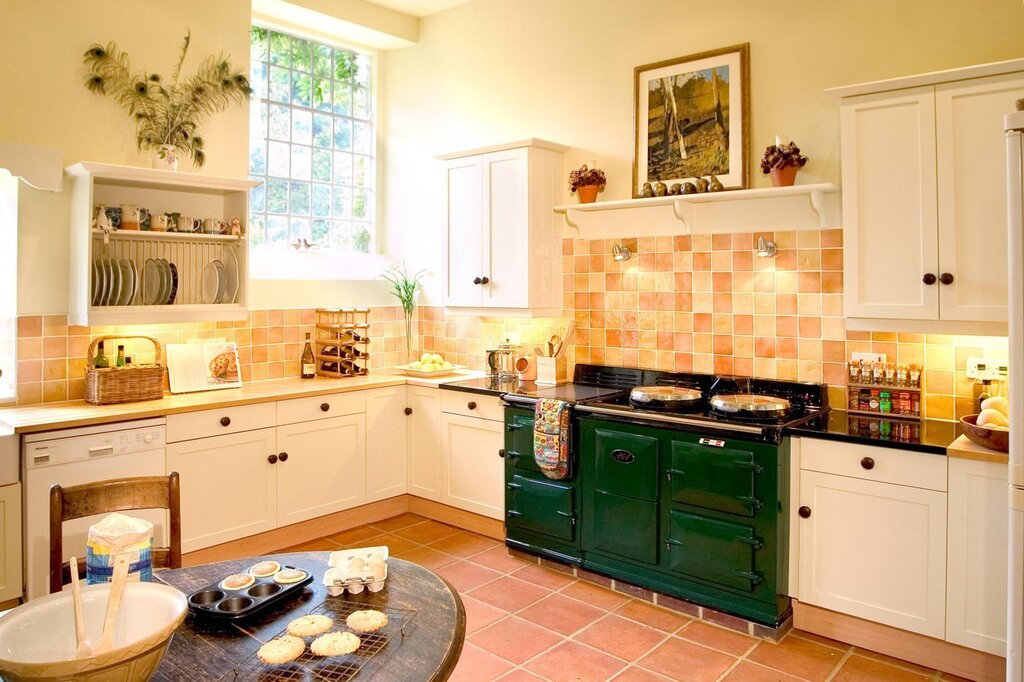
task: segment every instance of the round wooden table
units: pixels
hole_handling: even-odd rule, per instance
[[[228,561],[187,568],[159,571],[153,577],[188,594],[237,572],[242,572],[259,560],[270,559],[311,572],[315,580],[298,595],[251,617],[232,623],[189,615],[176,632],[166,655],[152,679],[179,682],[183,680],[241,680],[248,676],[236,676],[235,670],[265,642],[281,633],[292,619],[308,613],[328,600],[345,600],[359,604],[361,608],[401,609],[406,612],[415,612],[399,636],[392,637],[387,646],[367,661],[356,677],[362,679],[417,681],[447,680],[458,661],[465,637],[465,611],[459,595],[444,579],[418,565],[395,558],[388,559],[388,578],[383,590],[376,593],[365,591],[358,595],[329,596],[321,581],[327,566],[329,552],[300,552]]]

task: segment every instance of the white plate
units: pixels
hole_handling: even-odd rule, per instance
[[[143,301],[144,305],[154,305],[158,299],[161,287],[160,278],[160,268],[156,261],[152,259],[147,259],[144,264],[143,291]]]
[[[109,279],[104,259],[100,259],[97,263],[99,279],[99,286],[97,306],[103,306],[109,286]]]
[[[141,285],[142,274],[138,266],[134,260],[128,260],[128,263],[133,275],[133,286],[131,296],[129,299],[128,305],[132,305],[136,304]]]
[[[108,261],[113,280],[113,285],[107,305],[114,306],[118,305],[122,292],[123,284],[121,270],[117,260],[112,259]]]
[[[453,374],[458,370],[465,367],[461,365],[454,365],[449,369],[443,369],[432,371],[427,371],[412,369],[407,365],[401,365],[396,367],[406,374],[410,376],[425,378],[444,376]]]
[[[222,261],[214,259],[213,264],[217,271],[218,279],[218,291],[214,303],[219,304],[225,302],[224,298],[226,294],[227,284],[227,278],[226,269]]]
[[[117,262],[120,271],[122,283],[121,290],[117,305],[124,306],[129,304],[135,287],[134,274],[128,260],[122,259]]]
[[[92,274],[91,287],[91,305],[95,307],[98,303],[100,287],[100,281],[98,261],[93,260],[91,270]]]
[[[233,249],[225,248],[226,257],[224,263],[225,270],[227,278],[227,287],[223,302],[226,303],[234,303],[237,296],[239,285],[239,273],[238,262]]]
[[[158,259],[157,262],[161,286],[155,304],[160,305],[165,305],[169,298],[171,291],[171,275],[168,262],[164,259]]]
[[[212,304],[216,302],[217,295],[220,288],[220,279],[219,272],[216,266],[211,262],[204,267],[202,274],[202,290],[203,302],[207,304]]]

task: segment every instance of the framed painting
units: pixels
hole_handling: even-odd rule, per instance
[[[670,185],[713,174],[730,190],[748,187],[749,92],[749,44],[743,44],[636,67],[634,71],[635,125],[635,148],[633,196],[639,197],[643,183],[660,181]]]

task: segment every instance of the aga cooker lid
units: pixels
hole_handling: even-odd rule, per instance
[[[710,399],[710,406],[717,411],[727,414],[746,415],[758,417],[776,417],[785,416],[791,411],[791,405],[789,400],[779,397],[754,394],[717,394]]]
[[[667,405],[690,404],[701,401],[703,393],[698,389],[676,386],[640,386],[632,389],[630,393],[630,401],[639,404],[648,404],[653,403]]]

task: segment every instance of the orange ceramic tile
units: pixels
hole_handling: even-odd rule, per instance
[[[678,372],[693,372],[693,358],[692,353],[677,352],[674,357],[674,370]]]
[[[49,359],[63,358],[67,357],[67,336],[60,336],[58,337],[44,337],[42,345],[42,358]]]
[[[693,265],[692,267],[693,271],[709,271],[711,268],[711,254],[708,252],[693,252]]]
[[[842,341],[828,340],[822,342],[822,359],[827,362],[844,362],[847,360],[846,355],[846,344]]]
[[[748,271],[752,270],[753,254],[749,251],[732,251],[732,269],[735,271]]]
[[[730,292],[732,288],[732,277],[731,273],[725,272],[715,272],[712,277],[712,290],[717,293],[721,293]]]
[[[673,253],[658,253],[655,257],[655,271],[668,272],[673,271],[674,263]]]
[[[797,254],[796,250],[790,249],[782,249],[778,251],[774,261],[767,259],[760,259],[766,266],[773,263],[775,271],[793,271],[797,270]]]
[[[925,387],[928,393],[946,394],[951,395],[954,393],[954,373],[950,370],[940,370],[926,369],[925,374]]]
[[[729,251],[713,251],[712,256],[711,267],[712,271],[721,272],[730,272],[733,268],[733,252]]]
[[[926,669],[914,669],[899,667],[877,660],[858,655],[854,655],[846,659],[832,679],[838,682],[866,682],[870,680],[885,680],[893,682],[915,682],[930,679],[934,679],[932,671],[921,672]]]
[[[675,236],[673,239],[673,247],[675,251],[691,251],[691,238],[688,234],[682,236]]]
[[[674,335],[674,344],[673,349],[678,352],[692,352],[693,346],[693,337],[692,333],[686,332],[676,332]]]
[[[741,656],[755,646],[760,641],[752,637],[705,622],[694,621],[682,629],[677,636],[683,639],[735,656]]]
[[[780,315],[792,315],[798,313],[798,295],[793,293],[780,293],[775,295],[775,312]]]
[[[732,295],[727,293],[719,293],[714,295],[713,302],[713,311],[717,313],[725,313],[732,312]]]
[[[737,658],[673,636],[639,661],[640,666],[674,679],[678,679],[679,671],[686,670],[686,679],[704,681],[717,680],[736,662]]]
[[[733,337],[730,335],[716,335],[713,336],[713,352],[717,355],[731,355],[733,351]]]
[[[843,293],[843,272],[822,272],[820,290],[824,293]]]
[[[44,403],[59,402],[67,400],[67,382],[63,380],[55,381],[44,381],[42,385],[42,399]]]
[[[821,319],[817,317],[799,317],[799,336],[803,338],[821,338]]]
[[[449,679],[454,682],[477,682],[496,679],[513,668],[512,664],[506,660],[489,652],[471,643],[466,643],[454,671]]]
[[[42,336],[42,316],[19,316],[17,319],[17,335],[20,340],[28,337],[38,337]]]
[[[611,243],[606,245],[605,240],[599,239],[595,239],[584,243],[588,246],[587,251],[590,255],[602,255],[606,248],[611,249]],[[610,243],[613,240],[609,240]]]
[[[798,356],[798,344],[797,339],[789,337],[781,337],[776,339],[776,357],[780,359],[796,359]]]
[[[821,270],[826,271],[843,271],[843,253],[841,249],[823,249],[821,252]]]
[[[775,318],[776,335],[780,337],[793,337],[797,336],[798,330],[797,317],[780,315]]]
[[[703,333],[712,331],[712,315],[707,313],[694,313],[693,318],[693,331]]]
[[[754,329],[753,324],[753,315],[735,315],[733,319],[734,334],[743,334],[745,335],[752,334]]]
[[[755,357],[771,358],[775,357],[776,348],[776,339],[772,337],[765,337],[759,336],[755,338]]]
[[[652,252],[642,252],[637,257],[638,267],[641,272],[653,272],[655,267],[655,254]]]
[[[727,233],[723,234],[716,234],[712,235],[712,250],[730,250],[733,248],[732,243],[732,235]]]
[[[43,373],[43,360],[22,360],[17,362],[17,380],[18,384],[22,384],[37,383],[42,381]]]
[[[62,380],[67,378],[67,360],[64,358],[44,360],[42,364],[42,380],[47,381]],[[19,372],[21,367],[23,363],[19,363]],[[19,381],[21,380],[20,373],[19,374]]]
[[[941,419],[950,420],[954,418],[954,400],[952,396],[927,393],[925,400],[925,416],[930,419]]]
[[[802,272],[798,273],[798,282],[799,292],[804,293],[818,293],[822,291],[822,273],[814,270],[809,272]]]
[[[733,359],[732,355],[715,355],[713,365],[715,374],[730,375],[734,374]]]
[[[573,641],[567,641],[544,653],[523,666],[528,670],[552,682],[567,682],[581,680],[609,680],[625,667],[625,663],[619,659]]]

